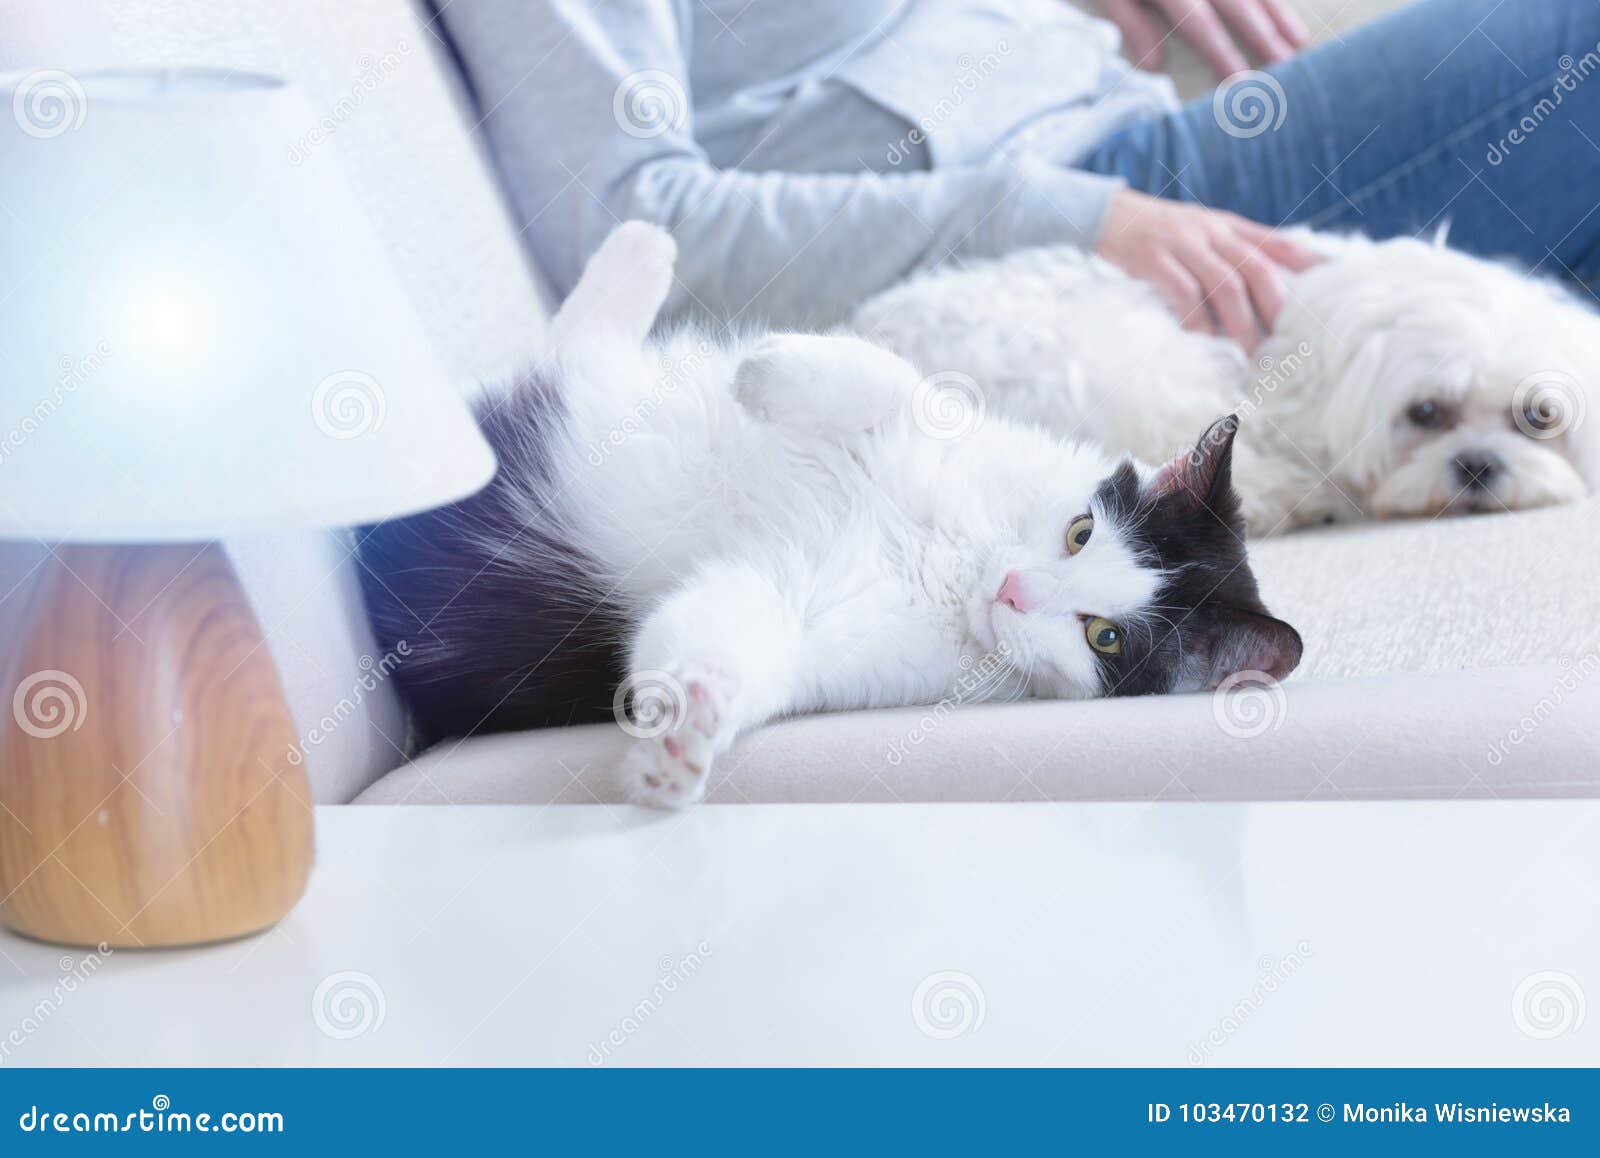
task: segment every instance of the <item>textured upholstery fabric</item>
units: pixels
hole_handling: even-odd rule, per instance
[[[1576,662],[1600,652],[1600,585],[1595,582],[1600,555],[1600,499],[1567,508],[1432,522],[1402,522],[1299,533],[1257,545],[1252,556],[1269,606],[1295,623],[1308,643],[1301,676],[1307,678],[1368,675],[1383,672],[1449,673],[1464,670]]]

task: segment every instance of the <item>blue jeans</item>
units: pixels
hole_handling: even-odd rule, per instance
[[[1487,256],[1509,256],[1549,274],[1568,276],[1593,289],[1600,284],[1600,0],[1422,0],[1260,75],[1245,76],[1165,117],[1133,125],[1112,136],[1081,164],[1086,169],[1123,176],[1138,191],[1210,205],[1273,225],[1301,224],[1380,237],[1427,231],[1449,220],[1451,244]]]

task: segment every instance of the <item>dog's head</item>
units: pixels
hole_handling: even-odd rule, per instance
[[[1304,351],[1309,377],[1294,394],[1291,440],[1315,440],[1334,481],[1370,516],[1431,515],[1511,510],[1575,501],[1600,485],[1600,414],[1589,415],[1591,398],[1600,387],[1600,315],[1550,281],[1448,249],[1441,238],[1436,244],[1407,238],[1383,242],[1335,241],[1329,260],[1297,278],[1274,342]]]

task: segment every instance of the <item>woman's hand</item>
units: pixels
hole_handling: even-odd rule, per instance
[[[1097,249],[1098,254],[1134,277],[1149,282],[1161,292],[1187,329],[1224,333],[1250,351],[1274,325],[1284,297],[1282,270],[1301,271],[1320,260],[1286,236],[1237,215],[1122,189],[1110,201]]]
[[[1249,67],[1246,50],[1262,63],[1273,64],[1289,58],[1308,43],[1309,33],[1288,0],[1098,0],[1104,15],[1121,29],[1129,56],[1142,68],[1159,70],[1165,62],[1164,42],[1167,36],[1154,13],[1158,13],[1204,58],[1220,79]]]

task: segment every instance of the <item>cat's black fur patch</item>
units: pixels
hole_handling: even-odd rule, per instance
[[[527,521],[530,504],[555,494],[546,448],[563,434],[564,408],[549,382],[522,382],[504,397],[478,405],[477,419],[501,466],[484,490],[450,506],[362,529],[360,552],[362,587],[380,647],[386,654],[406,640],[409,654],[393,671],[425,744],[474,733],[613,720],[612,697],[622,677],[622,643],[629,620],[603,590],[584,589],[582,577],[599,574],[597,566],[576,546],[552,535],[550,520]]]
[[[1098,654],[1102,686],[1108,695],[1162,694],[1185,687],[1215,684],[1214,671],[1239,655],[1260,655],[1278,679],[1298,664],[1302,646],[1295,630],[1271,616],[1262,602],[1247,556],[1239,500],[1231,481],[1232,445],[1238,422],[1228,417],[1211,426],[1188,455],[1172,463],[1159,481],[1142,485],[1132,461],[1123,463],[1097,490],[1095,502],[1146,560],[1165,574],[1150,613],[1118,624],[1124,642],[1120,654]]]

